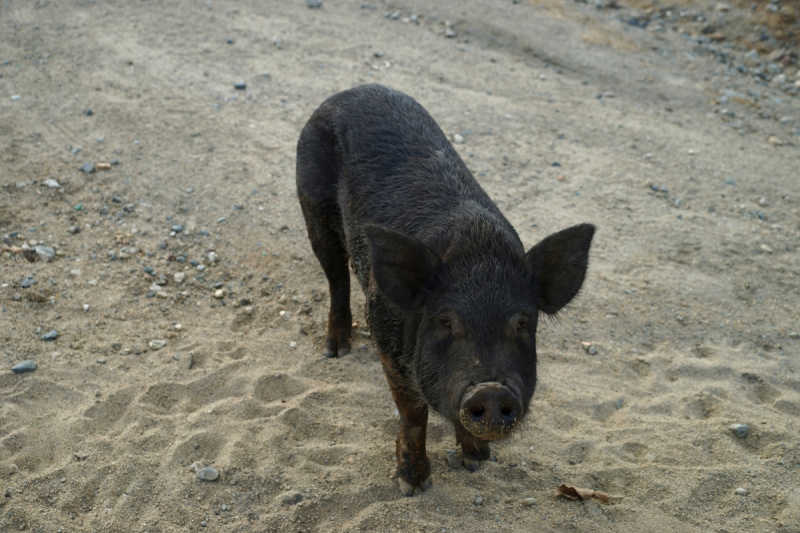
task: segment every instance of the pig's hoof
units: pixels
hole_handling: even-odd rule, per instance
[[[410,497],[414,495],[415,485],[405,480],[398,476],[398,484],[400,488],[401,494],[405,497]],[[422,491],[429,489],[432,483],[430,475],[428,478],[423,481],[419,482],[418,486],[419,486]]]
[[[421,490],[425,491],[425,490],[429,489],[432,483],[431,480],[431,476],[430,476],[425,480],[421,482],[420,481],[420,486]]]
[[[350,351],[350,347],[349,343],[345,342],[341,342],[337,343],[335,339],[328,339],[324,352],[324,356],[327,358],[333,358],[346,356]]]
[[[466,456],[463,460],[464,467],[469,471],[473,472],[477,471],[481,465],[481,461],[478,459],[466,458]]]
[[[407,497],[411,497],[414,492],[414,486],[410,483],[399,477],[398,478],[398,482],[402,496]]]

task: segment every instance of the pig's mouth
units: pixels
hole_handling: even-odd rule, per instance
[[[459,411],[459,420],[465,429],[474,436],[480,439],[488,441],[497,440],[505,437],[513,431],[522,416],[522,408],[517,396],[509,387],[497,382],[484,382],[468,388],[463,397]]]

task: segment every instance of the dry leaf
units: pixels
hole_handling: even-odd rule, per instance
[[[563,484],[556,489],[556,495],[561,495],[574,500],[581,499],[586,500],[592,498],[599,499],[605,503],[609,503],[609,497],[607,494],[589,489],[575,487]]]

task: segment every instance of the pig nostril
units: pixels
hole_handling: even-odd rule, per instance
[[[480,420],[483,416],[485,409],[483,405],[479,405],[475,407],[474,407],[471,412],[472,418],[476,420]]]
[[[510,406],[506,405],[503,405],[500,410],[501,414],[505,417],[507,418],[511,416],[513,412],[513,410]]]

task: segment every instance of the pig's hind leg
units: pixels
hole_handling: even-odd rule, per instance
[[[340,166],[335,155],[330,134],[313,122],[309,122],[301,135],[297,153],[297,180],[298,194],[312,248],[322,267],[328,280],[331,300],[324,353],[326,357],[340,357],[349,354],[352,317],[350,306],[350,277],[348,267],[349,255],[343,240],[344,234],[340,209],[336,200],[336,188]]]

